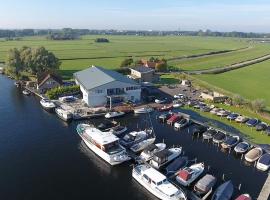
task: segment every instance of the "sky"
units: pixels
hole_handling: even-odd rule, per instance
[[[62,28],[66,27],[75,28],[98,29],[140,30],[201,30],[209,29],[215,31],[234,31],[257,32],[270,32],[270,0],[75,0],[0,0],[0,29],[43,28]]]

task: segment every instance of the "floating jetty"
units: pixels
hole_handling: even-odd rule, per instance
[[[257,200],[265,200],[269,199],[270,193],[270,174],[268,174],[268,176],[262,189]]]

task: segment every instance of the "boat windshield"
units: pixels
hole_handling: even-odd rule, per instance
[[[132,134],[128,134],[124,136],[123,139],[123,140],[127,142],[131,142],[135,140],[136,136],[130,135]]]
[[[116,142],[115,142],[108,144],[104,145],[104,152],[105,152],[111,155],[116,154],[124,150],[119,144],[117,140]]]

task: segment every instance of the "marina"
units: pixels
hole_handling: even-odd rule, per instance
[[[3,163],[2,168],[13,168],[29,159],[36,161],[35,169],[31,168],[29,164],[22,165],[22,170],[24,174],[16,174],[24,177],[16,183],[24,186],[19,191],[12,194],[3,193],[5,197],[14,197],[14,199],[23,193],[26,198],[35,198],[44,199],[52,197],[63,197],[55,190],[64,187],[66,192],[65,199],[71,199],[79,194],[81,198],[93,198],[105,199],[110,198],[127,199],[154,199],[154,197],[142,189],[137,182],[132,179],[132,168],[130,165],[135,163],[130,161],[119,166],[111,168],[108,164],[97,156],[85,145],[81,141],[76,132],[76,128],[79,123],[89,123],[97,125],[104,121],[104,117],[82,121],[74,121],[68,124],[57,118],[55,114],[44,111],[39,102],[39,98],[32,96],[23,96],[7,77],[0,76],[0,87],[3,87],[5,99],[0,99],[1,110],[5,113],[9,113],[9,116],[3,116],[3,119],[8,121],[17,119],[17,125],[22,127],[14,136],[14,131],[19,127],[0,127],[4,130],[3,139],[7,139],[12,136],[13,147],[5,145],[0,148],[6,148],[6,154],[1,158]],[[217,187],[225,181],[231,180],[235,188],[233,196],[235,198],[241,194],[248,193],[254,198],[257,198],[262,188],[267,177],[267,173],[259,171],[253,166],[247,166],[243,159],[232,151],[221,151],[220,147],[208,141],[196,136],[192,136],[193,129],[195,129],[197,122],[202,122],[206,119],[201,118],[190,112],[184,110],[180,110],[181,112],[190,115],[193,122],[177,131],[174,127],[156,120],[161,113],[155,110],[149,114],[155,131],[156,139],[155,143],[163,142],[170,148],[178,146],[182,147],[182,155],[188,156],[190,160],[196,160],[198,163],[203,162],[205,165],[205,172],[212,174],[217,178]],[[144,130],[148,127],[148,114],[144,115],[135,115],[131,113],[125,117],[117,119],[120,124],[128,128],[128,132]],[[45,170],[42,165],[46,162],[48,166],[53,166],[53,172],[49,169],[36,180],[34,175]],[[10,157],[10,152],[17,152],[15,158],[20,158],[9,162],[4,161]],[[187,194],[189,198],[193,199],[189,191],[194,185],[183,189]],[[100,183],[89,182],[88,177],[99,179]],[[37,150],[30,153],[27,157],[22,155],[27,153],[29,148]],[[18,139],[23,141],[22,146],[14,146]],[[40,191],[45,193],[46,188],[52,189],[40,198]],[[13,179],[14,175],[8,173],[2,176]],[[30,191],[30,188],[38,192],[30,194],[24,191]],[[20,110],[16,115],[12,111],[10,117],[10,111]],[[112,192],[120,189],[128,192]],[[4,182],[0,182],[3,188],[7,187]],[[54,189],[49,186],[51,182],[54,182]],[[45,181],[41,184],[37,183],[40,179]],[[34,126],[24,126],[27,124],[32,124],[35,122]],[[28,144],[25,150],[24,150],[24,144]],[[101,186],[106,188],[101,192]],[[72,182],[77,182],[75,186]],[[88,191],[93,191],[90,195]],[[30,173],[29,167],[32,169]]]

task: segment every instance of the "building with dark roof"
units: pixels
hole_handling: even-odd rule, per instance
[[[135,80],[140,83],[145,82],[154,82],[159,80],[159,76],[156,74],[155,75],[155,70],[151,68],[143,66],[136,66],[138,67],[130,68],[131,73],[129,77]]]
[[[44,93],[48,90],[61,86],[63,84],[62,79],[61,77],[55,74],[49,73],[44,73],[39,75],[38,74],[37,83],[37,89],[40,93]]]
[[[132,102],[140,101],[141,97],[141,90],[140,85],[131,79],[115,71],[105,69],[101,67],[93,66],[84,70],[74,73],[74,77],[76,82],[76,84],[80,85],[80,88],[83,94],[83,99],[89,106],[93,107],[104,106],[111,102],[113,103],[125,101],[134,101]]]

